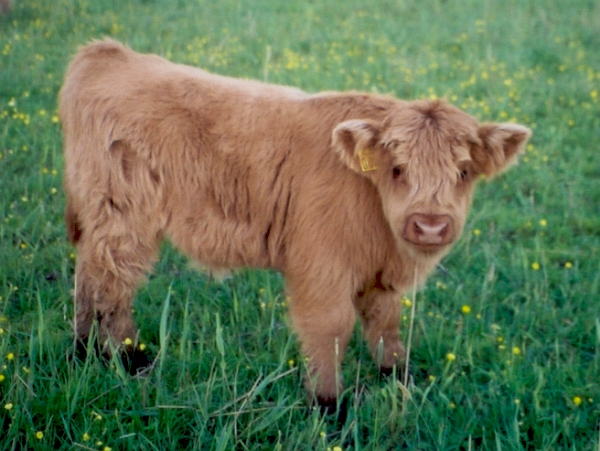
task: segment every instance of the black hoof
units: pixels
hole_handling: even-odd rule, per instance
[[[131,346],[126,346],[120,350],[119,357],[124,369],[131,375],[134,376],[144,372],[151,367],[152,362],[148,354],[144,351],[138,348]],[[85,361],[89,353],[93,353],[101,359],[107,365],[111,359],[110,353],[105,350],[103,351],[97,341],[91,343],[87,338],[83,337],[77,340],[75,344],[74,357],[81,362]]]
[[[100,347],[96,341],[90,342],[89,337],[81,337],[76,340],[73,355],[74,359],[84,362],[87,358],[88,354],[94,354],[97,356],[101,355]]]
[[[151,367],[152,362],[147,353],[139,348],[134,348],[129,346],[121,351],[121,361],[125,370],[132,376],[135,376],[145,372]]]
[[[323,397],[317,396],[316,401],[320,414],[326,416],[334,421],[334,423],[341,425],[345,423],[348,417],[349,406],[349,402],[347,398],[340,399],[332,397]]]

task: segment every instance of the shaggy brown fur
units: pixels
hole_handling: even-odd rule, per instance
[[[406,353],[399,337],[400,295],[412,286],[415,270],[421,283],[461,234],[476,179],[500,172],[522,151],[531,131],[517,124],[478,124],[477,120],[443,101],[401,101],[391,97],[352,92],[309,95],[296,89],[214,75],[192,67],[174,64],[154,55],[142,55],[109,40],[82,47],[70,66],[60,96],[60,112],[65,138],[65,184],[68,200],[66,219],[71,239],[78,244],[76,333],[86,338],[94,321],[99,321],[101,340],[119,342],[137,335],[130,311],[136,290],[156,260],[161,240],[166,237],[187,255],[211,268],[255,267],[279,269],[286,277],[291,319],[309,362],[308,390],[324,403],[336,399],[342,387],[339,366],[357,317],[362,321],[365,337],[379,366],[385,370],[402,363]]]

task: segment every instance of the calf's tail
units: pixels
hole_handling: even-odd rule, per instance
[[[82,233],[77,215],[70,200],[67,200],[67,204],[65,210],[64,218],[65,220],[68,238],[73,245],[76,245],[80,238]]]

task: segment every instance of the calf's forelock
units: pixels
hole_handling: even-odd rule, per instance
[[[411,195],[419,195],[439,202],[441,197],[451,200],[450,193],[442,194],[458,182],[464,174],[461,174],[471,160],[469,149],[469,142],[477,139],[477,121],[457,108],[440,101],[417,101],[409,104],[408,108],[402,108],[387,117],[383,125],[382,144],[391,150],[394,165],[400,167],[411,189]]]

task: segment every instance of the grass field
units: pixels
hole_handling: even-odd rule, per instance
[[[425,0],[337,1],[255,0],[101,0],[16,0],[12,12],[0,20],[0,449],[166,450],[183,449],[220,450],[600,450],[600,3],[592,0]],[[167,244],[154,274],[136,298],[135,313],[143,342],[157,359],[154,371],[146,378],[129,378],[117,364],[104,365],[92,356],[82,363],[72,361],[73,273],[75,250],[67,243],[62,217],[62,141],[55,101],[68,60],[80,44],[109,35],[140,51],[156,53],[219,73],[294,85],[309,91],[353,89],[391,93],[403,98],[444,97],[483,120],[518,121],[535,130],[520,166],[480,187],[463,237],[416,298],[412,362],[416,378],[408,390],[378,376],[358,332],[343,362],[350,412],[344,425],[307,409],[301,381],[304,370],[297,342],[287,326],[283,278],[272,272],[243,270],[222,284],[196,272]],[[403,324],[409,325],[411,308],[406,308]]]

